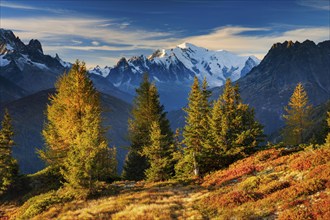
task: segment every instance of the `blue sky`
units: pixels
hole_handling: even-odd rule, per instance
[[[265,55],[273,43],[282,42],[286,40],[301,41],[308,39],[318,42],[330,39],[330,8],[328,0],[236,0],[218,1],[186,0],[132,1],[65,0],[12,1],[1,0],[1,20],[0,27],[10,29],[26,43],[32,38],[41,40],[45,53],[54,56],[57,52],[63,60],[72,62],[77,58],[85,61],[90,67],[98,64],[102,66],[113,66],[121,56],[127,57],[151,54],[155,49],[170,48],[182,43],[187,42],[213,50],[225,49],[241,55],[255,55],[260,58]]]

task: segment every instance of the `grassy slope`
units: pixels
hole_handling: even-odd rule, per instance
[[[222,219],[229,219],[230,216],[236,216],[240,219],[254,218],[285,219],[330,219],[330,182],[329,178],[330,174],[330,148],[325,148],[314,150],[307,150],[300,152],[287,155],[289,151],[282,149],[271,149],[260,152],[250,157],[233,164],[229,169],[223,171],[219,171],[205,178],[202,185],[208,187],[213,187],[214,191],[200,202],[201,206],[209,216],[218,216]]]
[[[57,193],[52,191],[46,195],[40,195],[44,200],[42,204],[38,199],[25,202],[24,206],[12,205],[1,205],[0,209],[4,209],[7,215],[12,215],[13,219],[24,215],[32,204],[40,208],[34,219],[125,219],[229,219],[234,216],[238,219],[330,219],[330,179],[330,149],[323,148],[314,150],[310,149],[294,153],[284,149],[270,149],[259,152],[252,156],[237,162],[226,169],[208,175],[203,180],[193,181],[189,183],[181,183],[177,181],[172,181],[160,183],[130,182],[118,182],[107,185],[97,198],[85,201],[53,199],[53,203],[48,201]]]

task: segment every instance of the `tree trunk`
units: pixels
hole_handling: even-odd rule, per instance
[[[199,170],[196,159],[196,155],[194,151],[193,153],[193,157],[194,167],[194,175],[198,177],[199,177]]]

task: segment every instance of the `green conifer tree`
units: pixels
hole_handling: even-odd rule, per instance
[[[222,123],[225,127],[226,125],[226,121],[227,119],[223,117],[221,109],[221,100],[219,99],[213,102],[213,106],[210,113],[208,117],[209,128],[208,132],[207,137],[203,144],[204,150],[203,158],[204,164],[204,168],[205,172],[209,172],[220,168],[219,164],[221,164],[224,159],[224,151],[221,146],[222,146],[221,133],[222,129]]]
[[[199,170],[201,174],[204,174],[209,171],[211,165],[212,167],[212,162],[211,158],[213,154],[207,146],[208,146],[210,141],[212,141],[210,138],[210,119],[211,107],[211,103],[209,100],[212,94],[210,90],[208,90],[208,84],[206,78],[204,78],[202,83],[201,92],[202,96],[201,103],[201,110],[200,110],[202,114],[201,119],[201,125],[202,129],[200,130],[201,134],[202,140],[201,144],[202,146],[200,154],[199,159],[201,162],[199,164]]]
[[[201,110],[201,121],[200,121],[202,128],[200,132],[202,133],[200,134],[203,139],[202,142],[207,142],[208,138],[209,128],[209,117],[211,109],[211,105],[209,101],[209,99],[211,95],[211,91],[208,90],[208,84],[206,80],[206,78],[204,78],[202,83],[201,94],[201,106],[200,112]]]
[[[172,157],[174,161],[174,165],[175,165],[179,162],[178,161],[182,159],[184,151],[183,150],[182,142],[180,140],[180,130],[178,127],[175,131],[173,138],[173,155]]]
[[[229,164],[237,159],[245,156],[251,148],[256,147],[262,140],[263,134],[261,125],[254,119],[254,111],[247,105],[242,103],[242,101],[240,97],[238,85],[233,86],[230,79],[227,79],[223,93],[215,103],[212,109],[209,124],[210,124],[209,141],[206,148],[207,148],[210,156],[209,160],[210,170],[218,169]]]
[[[150,140],[150,145],[143,147],[142,151],[142,155],[146,157],[150,166],[144,171],[148,181],[163,181],[169,179],[171,175],[173,170],[172,163],[173,157],[173,153],[170,149],[173,145],[167,141],[169,140],[166,135],[161,134],[160,126],[158,121],[154,121],[151,125]]]
[[[135,89],[137,94],[133,103],[132,116],[128,123],[129,127],[129,137],[131,144],[128,155],[127,155],[122,175],[124,179],[131,180],[141,180],[145,178],[145,170],[149,168],[150,164],[145,156],[141,154],[144,146],[150,146],[151,144],[150,134],[151,130],[151,124],[155,121],[159,123],[161,134],[166,136],[167,142],[172,144],[172,133],[169,122],[166,117],[166,112],[164,112],[164,107],[160,104],[159,95],[156,86],[149,82],[148,74],[145,74],[139,88]]]
[[[17,162],[12,156],[12,147],[13,147],[15,143],[14,144],[13,138],[14,134],[9,113],[7,109],[5,109],[4,117],[1,124],[0,137],[0,194],[5,191],[9,189],[10,187],[14,182],[18,174],[18,166]]]
[[[285,108],[286,114],[283,116],[286,122],[286,126],[283,131],[284,140],[286,144],[293,145],[298,145],[304,142],[304,133],[310,124],[309,118],[309,114],[312,106],[308,105],[308,97],[301,83],[298,83],[292,95],[288,104]]]
[[[105,130],[101,124],[101,110],[99,94],[94,87],[92,82],[89,78],[86,69],[85,64],[76,61],[69,73],[62,75],[56,84],[56,94],[50,97],[50,103],[47,107],[46,115],[47,119],[43,132],[43,134],[46,144],[46,149],[39,152],[41,156],[48,164],[54,168],[60,168],[60,172],[63,176],[68,185],[74,188],[86,188],[92,190],[94,182],[98,180],[103,180],[115,174],[116,169],[115,164],[115,150],[108,148],[108,144],[105,135]]]
[[[183,160],[178,165],[186,170],[179,173],[185,173],[186,176],[192,176],[190,175],[200,176],[200,166],[199,161],[202,151],[204,136],[205,132],[202,124],[202,120],[204,116],[205,110],[203,104],[203,94],[200,88],[199,83],[197,77],[195,77],[188,100],[188,107],[184,109],[187,113],[186,120],[186,124],[184,128],[183,135],[184,139],[183,142],[186,146]],[[188,168],[193,168],[193,170],[188,170]],[[178,166],[177,170],[181,169]],[[185,163],[191,163],[189,165]]]

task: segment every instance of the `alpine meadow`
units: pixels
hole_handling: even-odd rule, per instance
[[[13,0],[0,2],[0,220],[91,219],[110,219],[147,220],[151,219],[292,220],[330,220],[330,4],[328,0],[240,1],[181,1],[83,0],[57,1]]]

